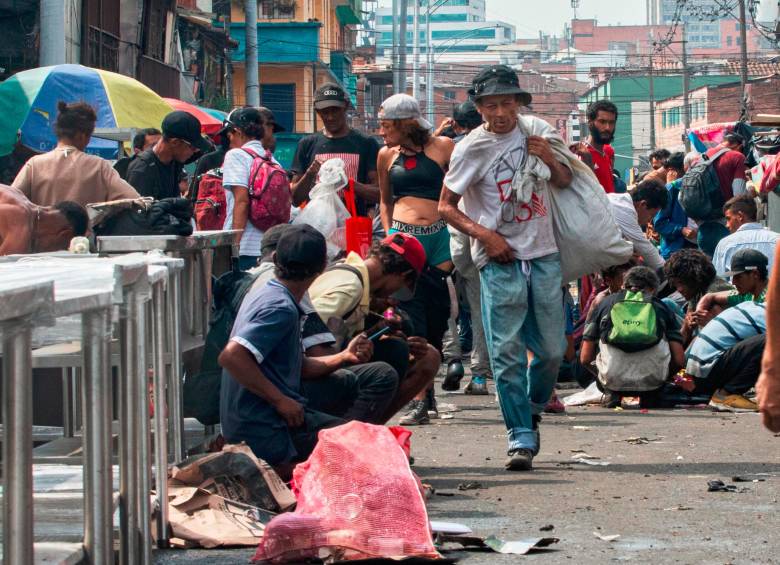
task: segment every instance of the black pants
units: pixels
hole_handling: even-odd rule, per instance
[[[761,371],[761,363],[767,335],[761,334],[742,341],[725,351],[712,368],[707,378],[695,380],[695,393],[712,394],[718,389],[722,389],[731,394],[743,394],[755,386]]]
[[[448,328],[448,322],[450,314],[450,297],[446,279],[449,274],[435,267],[428,266],[419,278],[413,299],[401,304],[401,308],[409,315],[413,328],[412,335],[425,338],[430,344],[440,352],[443,348],[443,338]]]
[[[381,362],[374,362],[339,370],[326,377],[302,382],[303,395],[308,399],[308,408],[340,418],[346,421],[357,420],[363,422],[376,424],[383,423],[382,418],[394,398],[398,388],[399,378],[394,368],[387,363]]]

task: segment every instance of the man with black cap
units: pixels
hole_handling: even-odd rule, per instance
[[[440,215],[453,227],[471,238],[473,259],[480,272],[483,321],[490,360],[509,439],[508,458],[504,467],[509,470],[531,470],[534,456],[539,452],[539,416],[551,396],[564,350],[564,318],[561,265],[547,201],[548,191],[566,188],[574,177],[565,156],[555,151],[547,139],[557,136],[550,126],[537,118],[519,115],[521,108],[530,104],[532,96],[521,88],[516,73],[504,64],[485,67],[474,79],[470,93],[486,123],[477,128],[455,146],[439,204]],[[545,171],[548,181],[541,181],[538,175],[528,177],[526,170]],[[533,361],[528,365],[527,352],[533,351]],[[457,206],[463,197],[464,212]],[[525,190],[531,183],[533,191]]]
[[[314,107],[324,126],[323,130],[303,138],[299,142],[290,171],[292,176],[293,205],[300,205],[308,199],[310,191],[317,182],[319,169],[322,163],[332,158],[339,158],[344,160],[347,177],[355,180],[355,189],[358,215],[367,215],[368,208],[379,202],[379,192],[376,169],[378,146],[373,139],[349,127],[347,120],[347,111],[350,105],[349,97],[340,85],[329,83],[317,89],[314,99]]]
[[[129,165],[127,171],[127,182],[133,186],[141,196],[152,197],[157,200],[180,197],[179,181],[182,165],[190,160],[196,154],[211,151],[211,146],[201,135],[201,125],[198,119],[186,112],[174,111],[165,117],[162,124],[162,138],[151,148],[139,154]]]
[[[242,303],[228,344],[218,358],[223,370],[220,399],[221,431],[229,443],[245,441],[258,457],[277,467],[284,476],[289,473],[294,462],[305,460],[314,448],[319,430],[344,423],[343,419],[309,409],[301,387],[301,379],[316,379],[330,374],[343,366],[363,363],[372,356],[371,342],[362,334],[350,342],[348,348],[336,355],[321,357],[304,357],[301,345],[301,324],[304,313],[300,303],[312,283],[328,264],[325,238],[315,229],[306,225],[295,225],[285,230],[279,240],[274,257],[276,278],[257,291],[250,293]]]

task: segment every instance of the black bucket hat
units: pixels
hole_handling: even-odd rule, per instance
[[[519,84],[519,80],[515,71],[506,65],[492,65],[483,68],[472,81],[472,87],[469,91],[472,100],[477,100],[485,96],[514,94],[520,96],[522,105],[526,106],[531,104],[532,98],[531,94],[522,89]]]

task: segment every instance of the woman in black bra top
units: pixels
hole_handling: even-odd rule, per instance
[[[446,279],[453,267],[451,259],[448,228],[438,213],[438,201],[454,144],[451,139],[431,135],[429,123],[422,118],[417,100],[405,94],[397,94],[385,100],[380,108],[380,132],[387,144],[379,152],[377,165],[380,193],[380,210],[383,227],[388,234],[403,232],[415,236],[426,251],[427,269],[421,276],[412,299],[401,304],[402,309],[409,315],[414,329],[412,335],[423,337],[440,352],[450,312],[450,300]],[[429,395],[423,390],[412,403],[409,413],[400,420],[403,425],[427,423],[427,410],[435,407],[431,386]]]

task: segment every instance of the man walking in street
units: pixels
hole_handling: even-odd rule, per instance
[[[619,109],[613,103],[607,100],[599,100],[589,105],[586,114],[588,122],[589,135],[586,140],[572,147],[581,160],[591,168],[607,194],[615,192],[613,171],[615,156],[614,150],[610,144],[614,138]]]
[[[441,216],[456,229],[472,238],[472,256],[480,272],[483,321],[493,373],[509,440],[508,457],[504,467],[509,470],[531,470],[533,458],[539,451],[539,416],[551,396],[564,350],[564,318],[560,256],[554,235],[551,215],[547,204],[549,185],[555,190],[569,186],[573,174],[563,157],[557,155],[546,138],[526,133],[529,128],[551,137],[555,135],[550,126],[536,118],[523,118],[523,126],[518,115],[521,108],[530,104],[532,96],[520,88],[517,74],[506,65],[485,67],[474,79],[471,94],[486,123],[473,131],[455,147],[439,205]],[[513,187],[529,159],[539,160],[550,170],[550,180],[537,182],[529,201],[523,202]],[[457,208],[461,197],[464,201],[464,212]],[[533,353],[533,360],[528,364],[527,349]]]
[[[157,200],[180,197],[179,179],[182,165],[187,162],[198,152],[205,153],[212,149],[201,135],[201,125],[197,118],[186,112],[174,111],[165,117],[162,124],[162,138],[151,148],[137,155],[127,169],[127,180],[138,192],[141,196],[151,197]]]
[[[369,208],[379,202],[379,192],[376,168],[378,148],[377,143],[371,138],[349,127],[347,120],[347,112],[350,102],[346,92],[338,85],[330,83],[322,86],[316,91],[314,99],[314,109],[324,125],[324,130],[303,138],[299,142],[290,171],[293,175],[291,185],[293,196],[293,205],[297,206],[308,200],[310,191],[316,183],[321,164],[332,158],[339,158],[344,160],[347,177],[355,180],[357,215],[366,216]]]

